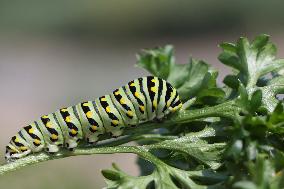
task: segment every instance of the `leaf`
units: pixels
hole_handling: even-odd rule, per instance
[[[231,88],[234,89],[238,89],[239,85],[239,81],[237,76],[233,75],[227,75],[224,79],[223,81],[224,83],[225,84]]]
[[[282,103],[278,103],[278,104],[275,109],[270,116],[269,115],[268,122],[271,124],[277,124],[283,122],[284,122],[284,116],[283,105]]]
[[[219,88],[217,88],[216,81],[218,75],[217,71],[213,70],[208,64],[201,60],[196,60],[191,58],[187,64],[176,64],[175,59],[173,55],[173,47],[168,45],[163,48],[158,48],[151,50],[145,50],[137,56],[138,60],[137,65],[149,71],[153,75],[162,78],[166,80],[170,83],[179,91],[180,99],[184,102],[198,95],[203,98],[206,97],[211,97],[211,99],[207,102],[212,104],[224,96],[224,92]],[[204,102],[204,100],[200,98],[199,102]],[[204,95],[207,94],[208,96]]]
[[[218,173],[213,170],[219,168],[221,164],[219,163],[222,156],[222,152],[225,147],[225,143],[217,143],[209,144],[203,139],[217,135],[215,129],[207,127],[198,132],[193,132],[179,138],[170,140],[165,140],[154,144],[144,145],[141,149],[144,155],[138,154],[143,158],[147,157],[154,167],[153,171],[146,176],[135,177],[127,174],[122,171],[114,164],[112,169],[104,170],[101,172],[105,178],[109,188],[122,188],[131,189],[129,188],[145,189],[154,182],[155,188],[163,189],[166,188],[189,188],[204,189],[208,187],[215,188],[221,188],[216,186],[227,178],[226,173]],[[149,152],[154,150],[169,150],[175,155],[182,154],[186,156],[189,156],[205,166],[199,166],[199,170],[189,170],[179,169],[162,161],[151,153]]]
[[[233,188],[238,189],[276,189],[283,188],[284,186],[282,171],[278,173],[276,173],[276,167],[278,159],[275,158],[267,159],[264,154],[261,154],[257,156],[256,162],[250,162],[248,163],[249,173],[248,175],[244,175],[244,179],[243,177],[242,180],[238,181],[233,184]],[[283,162],[283,158],[281,161]],[[282,168],[283,170],[283,165]]]
[[[243,109],[243,111],[245,110],[249,112],[250,108],[249,95],[247,91],[242,83],[240,83],[238,91],[240,95],[239,96],[237,100],[236,99],[236,104]]]
[[[279,103],[276,107],[274,111],[268,116],[267,120],[267,124],[269,128],[270,132],[275,133],[280,135],[280,136],[284,134],[284,117],[283,104],[281,103]]]
[[[173,46],[169,45],[168,45],[163,48],[157,48],[153,49],[143,50],[143,52],[137,55],[137,66],[141,67],[147,70],[153,75],[154,75],[163,79],[167,79],[169,75],[171,67],[175,64],[175,60],[173,56]]]
[[[271,113],[279,102],[279,100],[275,98],[277,94],[284,94],[284,76],[280,76],[274,78],[267,83],[267,86],[262,87],[258,88],[262,91],[263,95],[263,102],[264,104]]]
[[[228,177],[223,174],[219,174],[213,171],[208,170],[194,171],[187,171],[175,168],[166,164],[162,163],[160,164],[156,164],[154,171],[150,175],[144,176],[139,176],[137,177],[128,175],[122,171],[114,164],[112,169],[107,170],[103,170],[102,173],[105,177],[108,186],[104,188],[109,189],[144,189],[148,187],[153,183],[156,189],[162,189],[169,188],[173,189],[184,188],[205,189],[209,187],[213,188],[216,183],[224,181]],[[200,184],[194,180],[207,180],[207,186]],[[108,176],[110,172],[114,175],[119,175],[115,177],[110,177]]]
[[[240,189],[258,189],[256,185],[252,182],[248,181],[240,181],[236,183],[234,183],[233,188]]]
[[[278,69],[284,68],[284,60],[280,59],[275,59],[276,49],[275,45],[269,42],[269,36],[264,34],[258,36],[253,40],[251,44],[249,42],[247,38],[240,38],[236,44],[224,43],[219,46],[224,50],[218,57],[220,61],[224,64],[233,68],[237,73],[236,75],[243,84],[247,87],[254,87],[260,77],[270,72],[280,70]],[[228,84],[228,78],[227,81]]]
[[[145,189],[147,186],[152,180],[152,178],[150,177],[144,176],[146,177],[133,177],[128,175],[122,171],[114,164],[112,165],[113,169],[103,170],[102,169],[102,173],[105,178],[108,187],[104,187],[106,188],[110,188],[114,189],[115,188],[120,189],[118,188],[125,189]]]
[[[192,59],[189,60],[191,61],[187,64],[181,65],[177,65],[173,67],[168,78],[168,80],[173,86],[177,88],[182,100],[185,101],[197,95],[197,94],[201,89],[203,85],[203,81],[208,71],[209,67],[205,62]]]
[[[216,78],[217,80],[218,73],[213,71],[214,72],[208,73],[205,75],[201,86],[202,86],[201,88],[196,95],[196,103],[199,104],[203,104],[214,105],[220,103],[224,99],[225,93],[222,89],[217,87],[216,82]]]
[[[190,137],[185,136],[178,139],[168,141],[160,142],[162,143],[155,144],[153,148],[158,149],[165,149],[175,151],[186,154],[188,156],[196,160],[202,164],[207,166],[213,169],[218,169],[221,165],[220,161],[222,157],[223,150],[226,145],[225,143],[220,143],[208,144],[206,141],[202,140],[197,140],[193,141]]]
[[[262,92],[261,90],[258,90],[254,91],[254,92],[251,97],[250,104],[250,111],[252,112],[256,112],[259,107],[261,106],[262,102]]]

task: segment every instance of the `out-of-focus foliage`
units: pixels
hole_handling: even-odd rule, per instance
[[[70,0],[57,2],[55,7],[54,3],[47,1],[46,2],[32,1],[29,3],[18,1],[1,2],[0,11],[0,22],[1,32],[22,31],[32,33],[56,33],[65,36],[76,36],[87,37],[100,35],[107,36],[115,36],[118,34],[121,36],[157,36],[173,34],[180,35],[189,35],[195,33],[213,31],[218,31],[226,33],[234,31],[243,31],[243,28],[250,32],[257,31],[257,28],[278,28],[283,26],[284,17],[282,13],[283,1],[261,1],[254,0],[248,1],[238,1],[228,2],[224,0],[220,0],[209,3],[205,1],[185,1],[178,3],[169,0],[143,1],[136,1],[126,0],[122,2],[117,7],[117,2],[113,0],[105,1],[80,1]]]

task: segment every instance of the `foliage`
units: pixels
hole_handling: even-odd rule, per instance
[[[219,163],[223,165],[219,168],[215,169],[216,173],[227,175],[229,179],[221,181],[224,188],[284,188],[282,175],[283,163],[283,130],[284,122],[283,104],[276,97],[276,95],[284,92],[284,78],[276,71],[283,70],[284,64],[284,60],[275,58],[276,52],[276,48],[274,44],[269,41],[269,36],[265,35],[258,35],[250,44],[247,38],[240,38],[236,44],[230,43],[222,43],[220,46],[223,50],[219,56],[219,60],[225,65],[233,68],[233,73],[225,77],[224,82],[225,86],[221,88],[216,85],[217,72],[212,69],[208,64],[201,60],[190,59],[189,64],[176,64],[173,57],[173,48],[170,46],[145,51],[138,56],[138,65],[146,69],[152,74],[166,79],[177,88],[184,102],[192,99],[190,108],[202,108],[218,104],[223,104],[227,101],[234,101],[234,104],[240,108],[233,118],[229,121],[222,117],[210,122],[206,122],[206,128],[218,128],[223,131],[216,132],[210,139],[211,145],[221,141],[226,143],[224,150],[223,156],[219,156]],[[189,168],[192,172],[200,167],[191,164],[192,159],[188,158],[185,162],[189,164]],[[189,123],[187,129],[180,132],[191,132],[195,130],[195,125]],[[199,121],[198,125],[204,124],[205,119]],[[209,154],[197,153],[206,157],[210,157]],[[204,162],[199,161],[199,165],[206,166]],[[197,186],[183,187],[186,188],[198,188]]]
[[[259,35],[251,43],[245,38],[240,38],[236,44],[230,43],[223,43],[219,46],[223,49],[218,58],[223,64],[232,68],[232,73],[224,78],[223,86],[218,86],[216,80],[219,73],[204,61],[191,58],[187,64],[177,64],[174,57],[174,51],[172,45],[159,48],[145,50],[137,55],[138,61],[137,65],[147,70],[153,75],[164,79],[171,83],[178,91],[184,104],[184,109],[160,123],[147,123],[125,132],[126,137],[102,144],[96,147],[81,147],[72,152],[63,151],[55,156],[44,154],[35,155],[0,167],[0,175],[20,167],[42,161],[76,155],[103,153],[136,153],[139,157],[138,164],[143,175],[137,177],[129,175],[121,170],[114,163],[112,168],[101,171],[106,181],[108,189],[145,189],[181,188],[200,189],[212,188],[261,189],[273,189],[284,188],[284,103],[276,97],[284,92],[284,60],[275,58],[276,48],[267,35]],[[135,140],[139,145],[131,146],[118,146]]]

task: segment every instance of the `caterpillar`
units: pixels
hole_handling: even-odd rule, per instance
[[[138,125],[142,123],[154,120],[154,119],[161,120],[167,115],[180,110],[182,106],[177,90],[164,80],[153,76],[149,76],[136,79],[131,81],[126,85],[115,90],[110,94],[98,98],[93,101],[86,101],[70,107],[62,108],[53,113],[44,115],[37,120],[24,127],[15,135],[11,139],[6,148],[5,159],[8,161],[21,158],[29,154],[44,151],[51,153],[57,153],[61,148],[65,148],[72,150],[77,147],[78,143],[82,140],[92,144],[98,141],[100,136],[105,133],[110,133],[114,138],[122,135],[124,128]]]

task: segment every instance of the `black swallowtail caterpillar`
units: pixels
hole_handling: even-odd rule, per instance
[[[98,98],[93,101],[86,101],[70,107],[60,109],[54,113],[43,116],[39,119],[24,127],[12,138],[6,148],[5,158],[8,160],[20,158],[32,153],[39,152],[44,150],[51,153],[59,152],[60,147],[65,147],[71,150],[77,147],[79,141],[83,139],[89,143],[93,143],[97,142],[100,136],[105,133],[111,133],[113,137],[121,136],[125,127],[135,126],[141,123],[156,119],[160,120],[169,114],[178,111],[182,106],[177,90],[171,86],[168,82],[156,77],[150,76],[148,77],[139,78],[129,82],[128,84],[113,91],[113,93]]]

